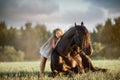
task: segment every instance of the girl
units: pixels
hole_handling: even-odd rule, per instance
[[[61,38],[61,37],[63,34],[62,30],[59,28],[58,28],[54,30],[53,33],[53,34],[48,40],[40,49],[41,58],[40,67],[40,73],[43,73],[45,68],[45,63],[46,65],[47,58],[49,58],[51,54],[53,49],[54,49]]]

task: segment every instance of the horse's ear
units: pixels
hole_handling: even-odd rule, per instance
[[[77,33],[77,25],[75,21],[75,25],[76,31]]]
[[[75,23],[75,27],[77,27],[76,22]]]

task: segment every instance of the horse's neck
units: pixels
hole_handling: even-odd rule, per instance
[[[61,39],[56,47],[57,52],[62,55],[66,56],[68,51],[69,51],[70,48],[72,44],[73,38],[75,31],[75,30],[76,29],[72,28],[66,32]]]

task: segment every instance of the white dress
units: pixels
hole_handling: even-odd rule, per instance
[[[52,50],[52,44],[51,43],[53,38],[53,34],[47,41],[47,42],[44,43],[40,49],[40,54],[45,57],[48,58],[51,56]]]

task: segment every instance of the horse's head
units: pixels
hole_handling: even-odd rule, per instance
[[[56,47],[57,52],[62,55],[64,56],[68,54],[67,53],[71,50],[69,49],[74,45],[76,45],[80,47],[80,49],[84,50],[88,48],[89,48],[89,45],[91,48],[90,41],[90,35],[87,29],[86,28],[86,27],[80,25],[76,25],[75,23],[75,26],[70,28],[67,32],[66,30],[66,34],[65,32],[63,36]],[[91,53],[92,52],[87,52],[87,54]]]
[[[82,49],[87,47],[90,42],[90,35],[88,31],[85,26],[77,25],[76,26],[76,22],[74,28],[75,26],[76,30],[73,38],[74,43],[80,47]]]
[[[86,27],[82,25],[76,25],[76,24],[75,22],[75,26],[74,26],[76,30],[74,36],[73,35],[73,40],[74,44],[79,46],[82,50],[87,51],[86,54],[90,55],[91,53],[92,55],[92,50],[90,38],[90,35]]]

